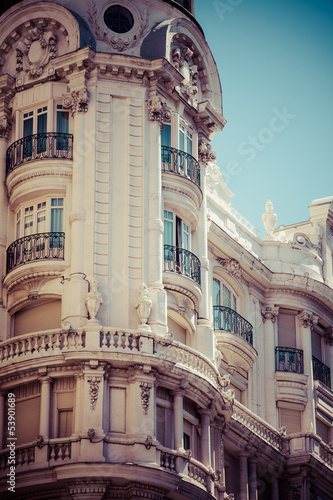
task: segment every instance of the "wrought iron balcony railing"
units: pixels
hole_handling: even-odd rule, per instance
[[[284,347],[276,346],[275,349],[275,371],[281,371],[290,372],[302,374],[304,373],[303,364],[303,351],[299,349],[288,347]]]
[[[65,232],[48,232],[46,233],[42,233],[26,236],[15,241],[7,248],[7,274],[16,267],[25,263],[35,261],[49,259],[55,259],[64,260],[64,252]]]
[[[17,167],[24,163],[42,159],[73,159],[73,134],[53,132],[42,133],[36,134],[22,138],[10,145],[6,154],[6,174],[8,174]]]
[[[321,382],[325,385],[330,389],[331,389],[330,368],[323,363],[315,357],[313,355],[312,359],[313,369],[313,376],[314,380],[317,380]]]
[[[234,310],[228,307],[224,306],[217,306],[219,305],[213,307],[214,311],[214,329],[224,331],[235,333],[236,335],[240,336],[252,345],[253,345],[253,326],[244,318]]]
[[[164,245],[164,271],[169,271],[178,273],[189,277],[194,280],[197,284],[201,285],[201,274],[200,272],[201,268],[200,261],[197,256],[185,249],[170,245]]]
[[[180,175],[189,179],[200,187],[200,165],[196,159],[188,153],[181,151],[177,149],[166,146],[161,146],[161,156],[162,170],[165,172],[172,172],[176,174]]]

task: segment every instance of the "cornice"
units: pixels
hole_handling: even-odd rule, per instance
[[[62,261],[61,268],[56,269],[52,269],[54,261],[50,262],[44,261],[43,264],[44,269],[35,269],[35,272],[32,267],[34,263],[34,260],[23,267],[21,266],[14,270],[5,277],[4,284],[4,288],[6,288],[8,293],[12,292],[14,288],[16,288],[22,285],[31,280],[41,279],[48,280],[61,277],[63,274],[63,269],[67,266],[63,263],[66,261]],[[27,265],[29,267],[27,270]]]
[[[10,198],[12,195],[14,190],[17,186],[30,180],[42,177],[62,177],[68,179],[72,179],[72,165],[66,165],[59,166],[50,165],[46,167],[44,163],[44,167],[38,170],[38,163],[41,160],[35,160],[37,161],[24,166],[29,169],[28,173],[25,168],[25,173],[20,173],[21,168],[18,167],[12,171],[9,175],[6,180],[9,196]],[[54,164],[54,158],[49,160],[44,160]],[[72,164],[72,160],[65,160],[65,162],[69,162]],[[31,168],[33,165],[34,169]]]

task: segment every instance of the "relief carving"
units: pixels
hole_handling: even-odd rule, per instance
[[[77,112],[81,112],[86,113],[88,110],[89,93],[86,87],[85,87],[78,91],[74,90],[69,96],[63,96],[63,106],[66,108],[71,108],[73,117]]]
[[[143,414],[147,416],[150,400],[150,391],[153,385],[146,382],[142,382],[140,385],[141,391],[141,399]]]
[[[266,320],[271,320],[273,324],[276,320],[277,316],[279,312],[279,307],[275,307],[263,306],[265,307],[261,308],[261,313],[263,321],[264,324]]]
[[[194,96],[199,92],[199,73],[197,65],[193,62],[195,58],[194,53],[194,48],[190,40],[186,37],[185,41],[176,36],[173,44],[173,48],[171,51],[171,60],[174,67],[184,76],[184,80],[175,89],[178,93],[182,95],[191,106],[195,108],[197,107],[197,100]]]
[[[23,71],[27,72],[31,78],[37,78],[42,74],[46,65],[53,59],[57,57],[57,39],[54,33],[50,31],[46,32],[45,33],[41,27],[29,27],[27,36],[19,42],[16,48],[16,71],[19,73]]]
[[[221,258],[217,258],[217,260],[221,266],[225,268],[228,273],[234,277],[239,280],[243,280],[243,272],[239,263],[236,259],[231,258],[225,259]]]
[[[150,121],[156,121],[160,123],[160,127],[163,129],[163,122],[171,120],[171,112],[168,107],[166,103],[162,101],[160,97],[157,96],[147,101],[147,104],[149,113],[149,117]]]
[[[98,398],[99,390],[99,385],[101,381],[101,377],[89,377],[88,379],[89,387],[90,405],[90,409],[93,410],[97,407],[96,406]]]
[[[316,325],[317,325],[319,317],[315,315],[304,310],[302,310],[299,314],[300,322],[301,320],[301,325],[305,328],[311,328]]]
[[[139,25],[137,30],[133,36],[124,38],[112,35],[111,35],[103,30],[98,21],[97,14],[96,3],[93,1],[89,1],[88,6],[89,22],[96,39],[100,40],[106,43],[116,50],[121,52],[129,49],[136,46],[150,31],[148,27],[149,12],[147,8],[144,8],[142,13],[140,17]]]
[[[215,160],[217,156],[210,143],[207,142],[203,140],[199,143],[198,149],[198,153],[199,161],[206,163],[211,162]],[[219,170],[217,166],[216,168]],[[217,181],[216,184],[218,183]]]

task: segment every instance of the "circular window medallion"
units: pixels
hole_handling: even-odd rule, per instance
[[[134,19],[130,11],[124,7],[119,5],[115,5],[109,7],[104,14],[104,21],[108,28],[114,32],[119,33],[125,33],[129,32],[132,28],[134,24]]]

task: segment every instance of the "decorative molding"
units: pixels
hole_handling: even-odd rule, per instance
[[[290,488],[292,495],[292,500],[301,500],[301,483],[290,484]]]
[[[210,143],[206,141],[203,140],[199,143],[198,148],[198,153],[199,161],[208,164],[208,162],[212,162],[217,159],[216,158],[217,156]],[[220,169],[215,165],[218,170]],[[216,185],[218,182],[217,180]]]
[[[24,284],[25,288],[26,288],[29,300],[37,300],[39,296],[40,289],[42,285],[44,280],[42,279],[33,279],[28,281]]]
[[[325,330],[325,334],[324,336],[326,344],[333,346],[333,327],[330,327]]]
[[[239,263],[236,259],[230,258],[225,259],[217,257],[217,259],[216,259],[221,266],[232,276],[237,279],[241,281],[243,280],[243,272],[241,267]]]
[[[114,35],[111,35],[103,30],[99,23],[97,13],[96,3],[92,0],[90,0],[88,4],[88,8],[89,22],[93,33],[96,39],[104,42],[111,46],[114,49],[121,52],[135,47],[150,31],[148,27],[149,12],[147,8],[144,8],[142,14],[140,15],[138,28],[134,35],[130,37],[118,37]]]
[[[293,240],[289,241],[290,244],[299,246],[303,248],[308,248],[315,251],[321,256],[321,252],[322,248],[320,239],[317,245],[313,244],[308,236],[303,233],[299,232],[295,232],[293,236]]]
[[[87,88],[83,87],[82,89],[72,91],[70,95],[64,95],[62,104],[66,108],[71,108],[72,116],[73,116],[78,112],[86,113],[88,111],[89,93]]]
[[[266,320],[271,320],[273,324],[274,323],[279,313],[279,307],[275,307],[265,306],[261,308],[261,313],[263,322],[264,324]]]
[[[319,317],[315,315],[304,310],[303,310],[299,313],[299,317],[301,322],[302,327],[307,328],[313,328],[313,326],[317,325]]]
[[[1,233],[0,236],[0,247],[6,248],[7,244],[7,235],[5,233]]]
[[[163,191],[173,192],[178,194],[182,196],[186,196],[193,204],[197,212],[199,211],[201,203],[201,200],[198,200],[198,196],[193,196],[191,193],[190,188],[187,190],[184,185],[185,184],[181,185],[180,182],[181,179],[187,179],[184,177],[180,177],[180,175],[177,179],[178,184],[170,184],[164,181],[163,176],[163,171],[162,174],[162,187]],[[199,186],[198,188],[198,192],[200,190]]]
[[[18,169],[14,169],[9,175],[7,179],[11,180],[7,181],[7,186],[10,198],[12,195],[14,190],[17,186],[30,180],[36,178],[45,176],[46,177],[56,176],[71,179],[72,177],[72,168],[67,165],[62,167],[55,167],[49,166],[47,170],[43,166],[43,170],[34,171],[21,175],[22,168],[26,167],[31,170],[36,166],[36,162],[33,166],[29,163],[25,164],[27,165],[22,166]],[[71,162],[73,160],[67,160]],[[38,160],[39,163],[41,160]]]
[[[180,37],[176,35],[172,43],[173,49],[171,49],[171,61],[174,67],[182,74],[184,78],[180,85],[175,87],[175,91],[182,96],[189,105],[196,109],[198,105],[198,101],[194,96],[199,92],[199,73],[198,66],[195,64],[194,47],[190,39],[184,36]]]
[[[0,138],[3,138],[8,139],[10,128],[8,119],[6,115],[4,113],[0,118]]]
[[[142,410],[144,415],[147,415],[149,407],[150,399],[150,391],[152,387],[152,384],[146,382],[142,382],[140,385],[141,391],[141,396]]]
[[[39,277],[45,279],[42,281],[50,280],[56,278],[62,277],[63,271],[61,270],[48,271],[40,271],[32,273],[25,274],[22,276],[7,281],[4,284],[4,288],[7,288],[8,294],[15,288],[19,286],[32,279],[36,279]],[[30,264],[33,265],[33,262]],[[67,266],[63,266],[64,268]],[[18,270],[22,270],[22,268]],[[62,263],[63,265],[63,260]]]
[[[42,28],[31,25],[28,29],[28,33],[23,40],[19,42],[16,48],[16,71],[19,73],[23,71],[27,72],[30,78],[35,79],[42,75],[45,67],[51,60],[57,58],[57,38],[52,31],[44,32]]]
[[[171,120],[171,112],[167,106],[166,102],[162,101],[159,96],[156,96],[151,99],[146,101],[147,103],[149,114],[149,121],[157,121],[160,125],[161,129],[163,129],[163,122]]]
[[[99,385],[101,381],[101,377],[97,377],[93,376],[95,377],[88,377],[87,382],[88,380],[89,386],[90,405],[90,409],[93,410],[96,408],[97,401],[98,399],[99,389]]]

